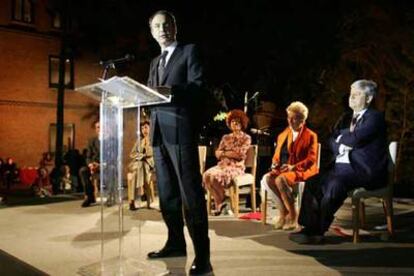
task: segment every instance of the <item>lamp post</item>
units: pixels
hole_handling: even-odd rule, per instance
[[[64,100],[65,88],[73,88],[73,60],[68,53],[68,38],[67,34],[68,28],[68,17],[69,4],[68,0],[56,1],[61,17],[61,47],[59,56],[49,56],[49,86],[52,87],[57,88],[57,101],[56,124],[55,165],[55,174],[53,175],[54,181],[57,184],[61,174],[60,170],[63,159],[63,136],[64,114]],[[55,82],[56,78],[55,74],[53,72],[54,65],[58,65],[58,74],[57,83]],[[70,76],[68,80],[64,79],[66,75]],[[57,189],[57,185],[54,186],[54,193]],[[68,69],[67,64],[69,64]],[[67,70],[69,71],[67,75]]]

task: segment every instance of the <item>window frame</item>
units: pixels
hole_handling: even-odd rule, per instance
[[[11,17],[14,22],[17,22],[32,25],[35,23],[35,4],[33,0],[12,0],[11,10]],[[30,20],[25,20],[26,9],[31,9],[29,10],[30,16]],[[21,2],[20,3],[20,11],[17,13],[16,8],[17,10],[17,1]],[[29,5],[27,8],[26,3],[27,5],[26,1],[28,1]],[[16,13],[17,14],[21,17],[19,18],[16,17]]]

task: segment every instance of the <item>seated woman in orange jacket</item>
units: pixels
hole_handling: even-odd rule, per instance
[[[318,139],[316,134],[305,126],[305,122],[308,116],[308,108],[302,103],[297,101],[290,104],[287,108],[287,116],[288,126],[283,132],[278,135],[276,149],[272,161],[271,171],[264,176],[262,182],[263,188],[273,193],[280,200],[279,213],[279,218],[275,223],[275,228],[278,229],[290,230],[296,228],[297,214],[294,205],[294,200],[292,192],[292,187],[298,182],[303,181],[318,173],[317,160],[317,155]]]

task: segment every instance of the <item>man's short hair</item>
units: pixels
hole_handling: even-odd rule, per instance
[[[157,11],[150,16],[149,21],[149,25],[151,28],[151,23],[153,19],[155,16],[160,14],[165,16],[168,17],[173,23],[175,27],[176,25],[176,20],[174,15],[170,12],[166,10],[159,10]]]
[[[362,79],[363,80],[358,80],[354,82],[351,84],[351,88],[354,88],[363,91],[366,95],[367,96],[372,96],[374,99],[377,93],[377,84],[374,82],[375,81]]]
[[[292,102],[286,109],[287,112],[293,112],[293,113],[301,115],[304,121],[307,119],[309,111],[306,105],[299,101],[294,101],[296,102]]]

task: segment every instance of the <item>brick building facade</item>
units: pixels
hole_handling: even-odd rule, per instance
[[[34,1],[26,0],[5,0],[0,2],[0,154],[0,158],[13,157],[19,166],[37,166],[43,153],[54,147],[55,142],[50,130],[52,124],[56,124],[56,116],[57,90],[49,87],[49,55],[59,55],[60,43],[59,18],[47,9],[47,0]],[[88,116],[97,104],[86,97],[72,90],[65,90],[64,124],[73,124],[74,128],[73,144],[75,148],[81,150],[86,146],[88,137],[94,134],[92,127],[93,117]],[[83,54],[80,58],[74,57],[74,79],[76,87],[96,81],[101,69],[97,63],[93,54]],[[66,138],[63,144],[67,146],[68,142]]]

